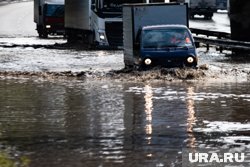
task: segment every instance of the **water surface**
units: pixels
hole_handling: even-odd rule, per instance
[[[249,134],[250,126],[249,119],[250,95],[248,83],[209,83],[181,82],[173,83],[169,82],[139,83],[125,83],[112,81],[80,80],[59,80],[0,79],[0,150],[12,161],[20,161],[19,157],[25,157],[30,167],[38,167],[51,166],[55,167],[82,166],[181,166],[182,148],[227,148],[232,147],[249,148]]]

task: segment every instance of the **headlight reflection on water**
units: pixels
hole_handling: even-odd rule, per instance
[[[145,130],[148,137],[147,136],[148,144],[151,144],[151,141],[152,137],[151,136],[153,131],[152,124],[152,119],[153,103],[153,91],[151,86],[150,85],[146,85],[144,89],[145,89],[145,97],[144,95],[145,103],[145,109],[146,119],[146,123]]]
[[[193,128],[194,124],[196,121],[195,111],[194,104],[194,88],[192,87],[188,87],[187,90],[186,104],[187,108],[187,124],[188,140],[188,144],[187,146],[191,148],[194,148],[195,146],[196,139],[193,133]]]

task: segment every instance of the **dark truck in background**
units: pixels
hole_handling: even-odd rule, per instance
[[[184,0],[185,3],[188,3],[189,9],[189,14],[190,18],[194,18],[195,15],[203,15],[204,17],[204,19],[212,19],[214,13],[217,11],[216,0]]]
[[[218,7],[218,5],[224,5],[224,1],[228,1],[226,0],[169,0],[169,2],[183,3],[187,3],[189,8],[189,16],[192,20],[193,19],[195,15],[203,15],[204,17],[204,19],[210,19],[212,18],[214,13],[217,11]],[[166,0],[157,0],[160,2],[164,2]]]
[[[36,29],[39,35],[39,37],[43,38],[47,38],[49,34],[50,35],[63,35],[64,33],[64,0],[34,0],[34,21],[36,24]]]
[[[125,68],[130,68],[143,69],[156,66],[171,67],[197,67],[197,54],[194,41],[191,33],[188,28],[188,9],[187,4],[179,3],[157,3],[155,4],[147,4],[125,5],[123,7],[123,21],[124,55],[124,60]]]
[[[222,10],[227,10],[228,8],[228,1],[230,0],[216,0],[216,3],[217,9]]]

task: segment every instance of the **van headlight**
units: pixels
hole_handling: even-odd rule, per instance
[[[51,25],[46,25],[46,28],[49,29],[51,28]]]
[[[146,58],[144,61],[144,62],[146,65],[150,65],[152,62],[153,61],[149,58]]]
[[[190,57],[187,58],[187,62],[191,64],[192,63],[194,62],[194,58],[190,56]]]

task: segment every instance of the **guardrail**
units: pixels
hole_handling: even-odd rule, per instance
[[[224,50],[231,50],[235,49],[245,51],[250,51],[250,42],[239,41],[235,40],[231,40],[231,33],[213,31],[207,30],[198,29],[194,28],[190,28],[191,32],[194,34],[194,38],[197,43],[202,43],[206,44],[207,48],[208,51],[210,46],[211,45],[219,47],[220,52],[222,52]],[[212,37],[214,38],[211,38]]]
[[[220,47],[220,49],[221,53],[223,49],[231,50],[232,49],[242,50],[246,51],[250,51],[250,42],[246,42],[238,41],[227,39],[213,39],[201,37],[194,37],[195,41],[200,43],[204,43],[208,45],[209,48],[209,45],[212,45]]]
[[[231,35],[230,33],[222,32],[215,31],[205,30],[194,28],[190,28],[190,29],[193,34],[200,35],[204,35],[208,37],[209,36],[213,36],[218,38],[219,39],[225,38],[226,39],[231,39]]]

